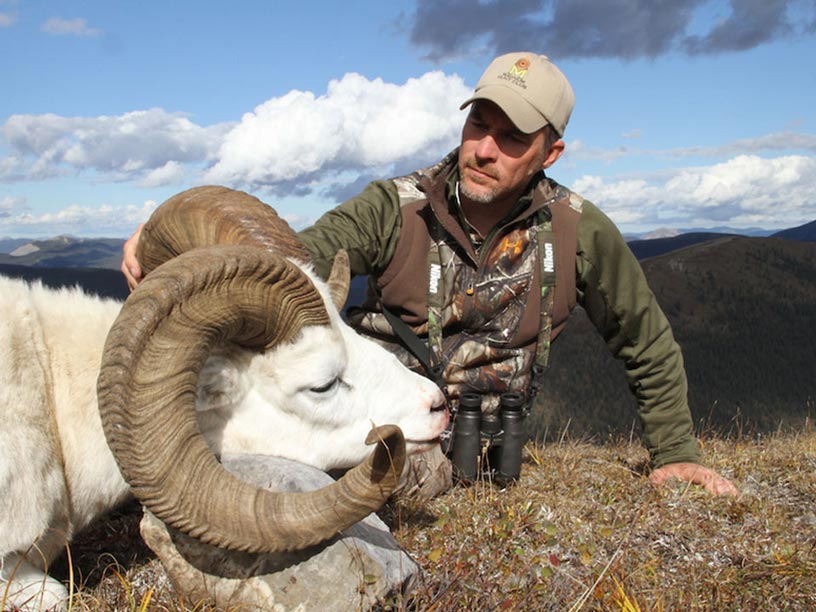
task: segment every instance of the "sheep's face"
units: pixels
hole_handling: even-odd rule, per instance
[[[211,357],[200,378],[198,404],[202,429],[214,451],[280,455],[325,469],[352,466],[362,461],[371,450],[363,442],[372,425],[397,424],[404,432],[409,453],[424,450],[434,444],[449,421],[443,396],[434,383],[408,370],[391,353],[359,335],[333,315],[332,326],[308,326],[294,342],[282,345],[262,355],[242,359]]]

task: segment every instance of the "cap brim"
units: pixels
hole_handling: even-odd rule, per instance
[[[506,87],[495,85],[490,85],[481,88],[470,98],[461,105],[459,109],[463,109],[474,102],[482,99],[491,101],[501,109],[519,130],[525,133],[533,133],[548,125],[549,121],[530,104],[515,92]]]

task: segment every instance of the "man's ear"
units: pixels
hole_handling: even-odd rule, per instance
[[[542,169],[546,169],[553,165],[558,160],[565,150],[565,142],[561,139],[559,139],[550,145],[550,148],[542,164]]]

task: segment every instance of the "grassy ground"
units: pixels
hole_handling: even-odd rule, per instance
[[[425,570],[424,581],[413,602],[416,610],[538,610],[659,611],[816,610],[816,434],[811,433],[745,442],[708,441],[704,448],[707,462],[738,483],[743,495],[737,500],[713,498],[701,490],[677,483],[655,490],[641,474],[644,452],[635,445],[598,446],[570,443],[530,449],[520,484],[504,492],[488,485],[456,490],[421,507],[398,508],[394,529],[398,538]],[[404,602],[395,602],[394,609],[406,609]]]
[[[451,611],[472,610],[663,611],[816,610],[816,431],[737,441],[708,440],[702,445],[707,462],[737,483],[742,493],[737,500],[713,498],[703,491],[677,483],[655,490],[641,473],[646,454],[637,444],[621,443],[601,446],[571,441],[541,447],[527,446],[520,484],[503,491],[487,482],[454,490],[429,503],[391,502],[381,513],[401,543],[423,568],[423,575],[412,595],[384,603],[381,610]],[[139,511],[131,507],[74,543],[71,550],[73,575],[82,588],[74,603],[74,610],[206,610],[185,605],[173,592],[160,567],[138,538]]]

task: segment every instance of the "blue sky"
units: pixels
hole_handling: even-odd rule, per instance
[[[496,2],[455,0],[324,1],[164,2],[0,0],[0,236],[38,237],[64,234],[125,237],[163,200],[193,185],[217,183],[249,191],[272,205],[298,230],[375,178],[391,177],[432,163],[457,145],[465,113],[458,109],[491,59],[499,53],[523,49],[548,54],[568,76],[576,93],[576,107],[566,134],[567,152],[548,174],[600,205],[626,233],[663,228],[790,228],[816,219],[816,0],[505,0]]]

